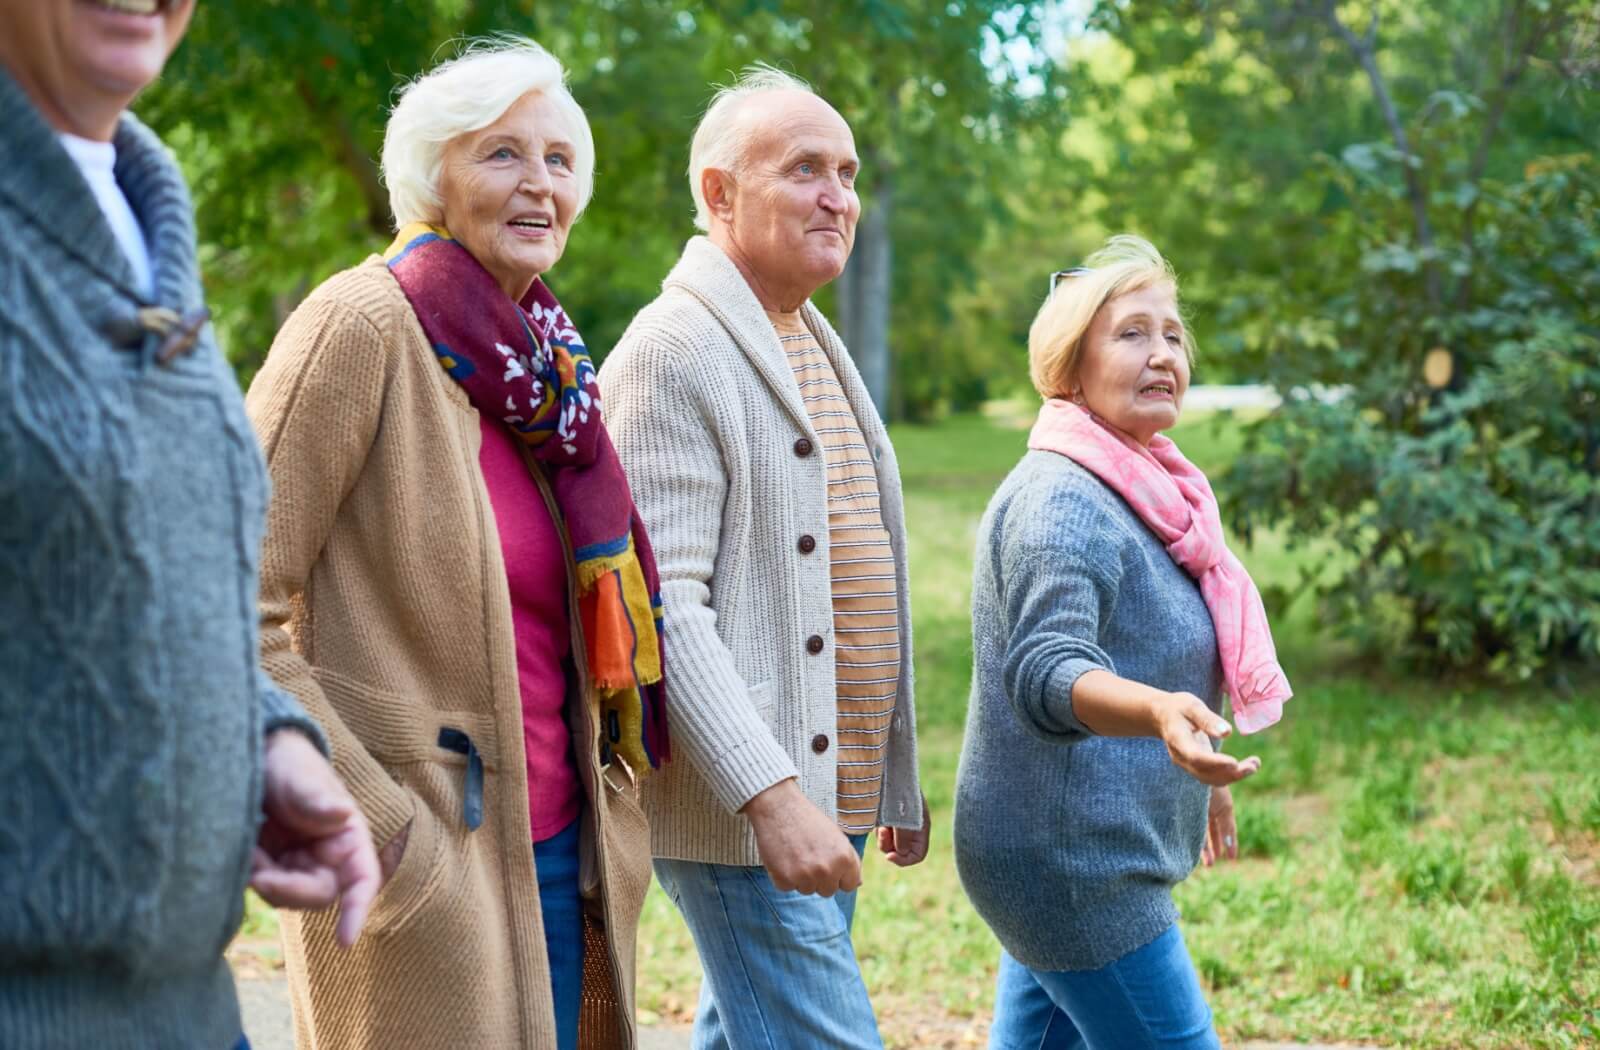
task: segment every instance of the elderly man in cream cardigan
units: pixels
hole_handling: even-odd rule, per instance
[[[848,351],[809,297],[843,272],[861,208],[855,187],[859,164],[850,127],[829,104],[794,76],[759,65],[716,94],[692,140],[689,175],[699,226],[655,301],[640,312],[599,372],[608,423],[652,537],[661,573],[667,650],[673,677],[672,733],[680,758],[645,785],[657,878],[688,922],[705,974],[694,1033],[695,1048],[794,1047],[864,1048],[882,1046],[850,936],[867,838],[895,865],[916,865],[928,851],[928,825],[917,777],[910,616],[902,494],[893,449]]]

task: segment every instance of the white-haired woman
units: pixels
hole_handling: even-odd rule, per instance
[[[1257,771],[1258,759],[1235,760],[1212,746],[1230,730],[1219,713],[1225,686],[1239,729],[1249,733],[1276,722],[1290,688],[1275,656],[1261,601],[1248,575],[1224,543],[1215,499],[1205,478],[1161,432],[1176,425],[1190,375],[1192,343],[1181,316],[1174,273],[1149,242],[1116,236],[1080,268],[1057,275],[1030,332],[1031,378],[1045,401],[1024,456],[993,497],[980,528],[973,593],[974,677],[957,789],[954,838],[963,887],[1003,945],[991,1050],[1199,1050],[1218,1046],[1211,1015],[1177,925],[1171,891],[1202,858],[1237,855],[1229,784]]]
[[[592,135],[555,59],[532,41],[504,39],[474,45],[405,88],[387,126],[382,160],[399,232],[389,250],[327,280],[287,320],[246,398],[274,479],[260,590],[264,664],[327,727],[337,763],[370,822],[387,880],[358,949],[335,954],[331,919],[291,918],[284,927],[299,1046],[569,1049],[631,1044],[635,931],[650,871],[648,838],[634,783],[668,755],[653,557],[601,418],[593,368],[576,329],[540,276],[560,260],[571,227],[591,195],[594,167]]]

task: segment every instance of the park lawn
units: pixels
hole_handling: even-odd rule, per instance
[[[1401,676],[1372,667],[1320,632],[1309,598],[1301,598],[1277,624],[1282,656],[1298,692],[1280,726],[1229,748],[1263,756],[1263,772],[1236,790],[1245,859],[1196,874],[1178,890],[1186,934],[1224,1037],[1366,1042],[1405,1047],[1600,1046],[1600,690],[1569,698],[1463,682]],[[1001,412],[995,421],[972,415],[893,431],[905,483],[910,536],[922,773],[934,817],[934,851],[921,867],[905,870],[869,860],[857,909],[856,946],[890,1047],[980,1046],[990,1012],[997,944],[967,903],[956,876],[950,841],[951,803],[970,678],[970,571],[977,524],[990,495],[1024,448],[1026,432]],[[698,971],[683,924],[658,890],[652,890],[640,935],[639,996],[644,1020],[685,1023],[693,1016]],[[1302,569],[1336,565],[1339,554],[1267,533],[1241,554],[1262,582],[1294,586]],[[1238,425],[1221,416],[1187,423],[1173,436],[1197,464],[1216,471],[1239,445]]]
[[[1346,1041],[1410,1047],[1600,1046],[1600,688],[1565,697],[1474,682],[1399,675],[1359,658],[1320,631],[1309,599],[1300,599],[1276,624],[1283,661],[1298,691],[1279,726],[1229,748],[1263,756],[1262,773],[1235,790],[1244,860],[1196,873],[1178,891],[1185,932],[1224,1037]],[[918,868],[899,870],[869,857],[857,911],[856,946],[891,1048],[981,1045],[990,1011],[997,945],[962,894],[950,849],[951,804],[970,676],[969,592],[976,526],[989,496],[1023,449],[1026,432],[1002,412],[993,420],[971,415],[893,431],[905,481],[912,564],[921,767],[934,821],[933,854]],[[639,932],[639,1006],[645,1024],[681,1024],[691,1020],[700,979],[692,944],[671,903],[653,886]],[[1267,533],[1241,554],[1262,583],[1294,585],[1301,571],[1336,565],[1340,554]],[[1173,435],[1198,464],[1215,471],[1238,447],[1238,427],[1224,416],[1187,423]],[[258,933],[271,921],[251,910]]]

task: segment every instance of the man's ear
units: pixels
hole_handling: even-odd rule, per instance
[[[733,199],[736,193],[736,187],[731,173],[721,169],[708,167],[702,170],[700,177],[701,190],[708,212],[711,216],[724,221],[730,220],[733,208]]]

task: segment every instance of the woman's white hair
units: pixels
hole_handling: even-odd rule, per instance
[[[718,87],[696,129],[691,144],[688,174],[696,210],[694,226],[703,231],[710,230],[710,215],[701,187],[701,174],[708,168],[736,171],[743,161],[752,133],[749,123],[738,120],[738,110],[751,96],[774,91],[799,91],[816,94],[810,85],[799,77],[765,63],[756,63],[745,68],[733,84]]]
[[[439,222],[443,213],[439,185],[445,147],[453,138],[491,125],[523,96],[538,91],[552,100],[568,126],[562,130],[574,145],[573,170],[577,180],[579,214],[591,199],[594,176],[593,134],[583,111],[566,87],[564,66],[542,46],[528,38],[504,35],[468,41],[457,56],[404,85],[388,120],[382,152],[382,170],[397,227],[412,222]]]

